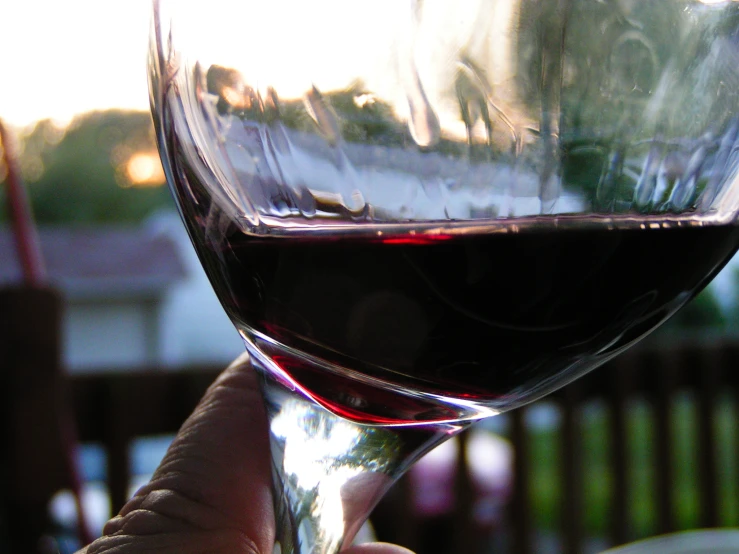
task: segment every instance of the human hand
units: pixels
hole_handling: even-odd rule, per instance
[[[153,552],[160,554],[272,554],[275,534],[275,525],[271,494],[271,475],[267,421],[256,378],[246,354],[239,358],[220,375],[178,433],[152,478],[123,508],[120,513],[105,525],[102,536],[77,554],[121,554]],[[372,543],[348,547],[342,554],[409,554],[408,550],[395,545]]]

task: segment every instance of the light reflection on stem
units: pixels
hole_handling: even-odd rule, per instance
[[[288,389],[262,368],[258,368],[264,377],[262,387],[270,423],[270,433],[273,467],[277,539],[274,552],[297,554],[328,554],[338,552],[346,541],[351,541],[377,502],[404,471],[424,453],[459,432],[464,426],[453,425],[388,428],[362,425],[338,417],[296,392]]]

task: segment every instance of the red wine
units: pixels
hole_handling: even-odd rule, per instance
[[[232,227],[207,239],[202,228],[192,229],[201,259],[226,310],[256,354],[328,408],[353,420],[388,424],[468,418],[482,407],[502,411],[539,397],[600,364],[662,323],[703,287],[739,245],[739,227],[690,225],[688,220],[658,223],[648,219],[642,227],[567,218],[558,221],[534,220],[537,225],[499,224],[486,232],[437,234],[372,232],[356,237],[303,235],[290,238],[250,236]]]

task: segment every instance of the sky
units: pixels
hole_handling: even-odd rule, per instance
[[[0,9],[0,57],[3,66],[0,75],[0,118],[15,126],[26,126],[40,119],[51,118],[63,123],[68,122],[75,114],[90,110],[118,107],[148,110],[148,97],[146,77],[146,60],[151,0],[3,0]],[[282,48],[285,54],[295,57],[302,49]],[[337,7],[346,4],[339,0],[321,0]],[[199,16],[207,17],[209,11],[202,11]],[[300,26],[301,18],[296,18],[296,26]],[[394,5],[395,0],[381,0]],[[211,24],[224,25],[223,20]]]
[[[116,107],[149,110],[145,68],[151,0],[2,0],[0,7],[0,118],[13,125],[26,126],[39,119],[51,118],[63,123],[69,121],[75,114],[89,110]],[[372,14],[381,14],[386,10],[397,10],[400,3],[395,0],[377,0],[385,8],[362,11],[364,24],[350,30],[353,36],[367,29],[377,30],[383,26],[371,23]],[[336,0],[317,0],[312,4],[331,4],[333,12],[350,3]],[[299,49],[284,49],[291,57],[305,51],[306,41]],[[480,0],[458,0],[464,4],[475,4]],[[719,3],[723,0],[701,0],[705,3]],[[295,6],[307,9],[304,2],[298,1]],[[334,55],[340,57],[341,49],[333,49]],[[312,33],[311,42],[315,42],[317,33]],[[296,21],[302,23],[302,18],[297,16]]]
[[[62,124],[68,122],[75,114],[90,110],[115,107],[148,110],[148,97],[146,75],[146,58],[149,23],[150,0],[3,0],[0,11],[0,118],[14,126],[24,127],[39,119],[52,118]]]
[[[65,124],[76,114],[86,111],[114,107],[148,110],[146,62],[151,0],[0,0],[0,68],[0,118],[15,126],[27,126],[40,119],[51,118]],[[362,25],[335,25],[335,20],[356,21],[356,4],[342,0],[286,0],[282,3],[228,4],[229,18],[222,18],[222,10],[196,10],[199,52],[207,62],[209,47],[216,43],[207,29],[219,29],[218,40],[240,40],[243,35],[243,20],[257,20],[261,23],[250,29],[250,44],[259,44],[261,52],[257,57],[248,49],[235,46],[227,51],[236,55],[235,60],[223,59],[223,52],[219,51],[217,62],[261,75],[260,79],[278,86],[281,95],[302,94],[318,81],[324,89],[349,84],[356,73],[373,74],[390,63],[377,52],[390,52],[393,30],[389,22],[404,22],[411,15],[407,4],[393,0],[374,0],[372,9],[362,10]],[[456,0],[465,6],[464,12],[476,14],[481,0]],[[451,21],[442,13],[445,29],[465,28],[469,23]],[[280,41],[273,32],[274,21],[280,21],[281,34],[292,37],[289,42]],[[316,13],[332,13],[332,19],[318,18],[307,26],[305,22]],[[287,59],[292,70],[274,75],[275,68],[283,68]],[[285,6],[290,6],[291,18],[284,18]],[[350,51],[336,46],[350,43],[354,46]],[[283,82],[288,74],[291,82]]]

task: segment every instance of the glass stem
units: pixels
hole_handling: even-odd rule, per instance
[[[262,385],[269,422],[273,475],[273,491],[275,508],[276,538],[273,554],[334,554],[350,543],[376,504],[388,489],[421,455],[463,429],[465,425],[450,424],[397,427],[385,427],[361,425],[336,416],[295,390],[291,389],[263,368],[259,368],[263,376]]]

